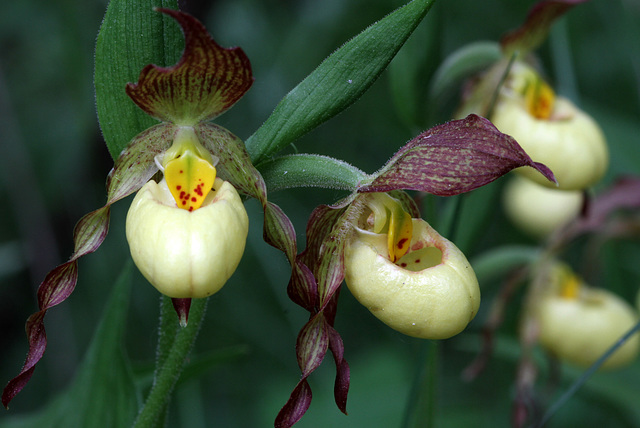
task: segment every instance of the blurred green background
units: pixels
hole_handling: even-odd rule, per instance
[[[107,4],[104,0],[27,0],[3,3],[0,18],[0,194],[0,381],[4,383],[17,374],[28,348],[23,323],[36,308],[35,290],[46,273],[72,253],[72,227],[82,215],[103,205],[105,178],[112,165],[97,123],[92,79],[94,42]],[[229,351],[231,358],[181,383],[173,399],[169,427],[269,427],[299,378],[294,348],[296,336],[307,316],[285,296],[290,268],[282,254],[262,242],[262,215],[257,202],[246,203],[252,224],[246,253],[236,273],[222,291],[210,299],[208,313],[194,352]],[[295,143],[299,151],[330,155],[347,161],[368,172],[376,171],[406,140],[451,116],[454,101],[428,106],[428,85],[435,69],[453,50],[478,40],[498,40],[501,34],[520,25],[533,2],[454,0],[439,0],[381,79],[351,108]],[[245,139],[259,127],[281,98],[341,44],[405,2],[398,0],[215,0],[184,1],[182,8],[200,18],[221,46],[241,46],[251,60],[256,82],[248,94],[216,122]],[[611,167],[603,186],[622,174],[640,174],[640,3],[636,0],[595,0],[575,8],[558,24],[538,54],[558,92],[569,97],[599,121],[610,143]],[[298,427],[400,427],[413,381],[430,345],[389,330],[343,290],[336,325],[345,343],[345,354],[352,371],[347,417],[333,405],[333,362],[331,356],[310,379],[315,398]],[[11,426],[14,417],[33,413],[66,389],[83,357],[111,289],[128,256],[123,226],[129,199],[114,205],[110,234],[98,252],[81,260],[78,287],[70,299],[47,313],[48,348],[30,383],[12,403],[10,412],[0,412],[0,426]],[[480,349],[480,329],[503,278],[480,278],[483,295],[482,310],[463,334],[438,344],[435,389],[435,427],[508,427],[515,371],[519,353],[516,333],[521,294],[514,297],[499,335],[496,352],[486,371],[472,382],[463,381],[460,374]],[[552,420],[549,426],[640,427],[640,360],[618,372],[597,374]],[[471,261],[489,249],[512,244],[535,244],[511,226],[497,208],[503,179],[467,196],[453,238]],[[633,237],[604,244],[589,267],[582,257],[588,240],[575,243],[568,257],[593,285],[608,287],[632,302],[640,285],[640,247]],[[125,340],[127,352],[144,387],[154,357],[159,306],[158,293],[136,272]],[[286,211],[296,227],[302,249],[307,217],[317,204],[334,202],[344,195],[340,191],[303,189],[273,193],[269,197]],[[564,367],[559,390],[538,389],[540,402],[548,405],[581,371]],[[451,200],[430,198],[434,207],[427,216],[436,225]],[[545,382],[546,361],[541,357],[541,384]]]

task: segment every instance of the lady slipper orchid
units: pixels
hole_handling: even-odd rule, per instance
[[[68,261],[49,272],[38,290],[39,311],[29,317],[26,327],[29,345],[26,361],[19,374],[6,385],[1,402],[6,406],[25,386],[44,353],[47,343],[43,320],[47,311],[70,296],[76,286],[78,259],[98,249],[107,234],[111,204],[139,190],[127,217],[127,235],[133,259],[143,274],[159,291],[173,298],[181,325],[186,325],[191,297],[206,297],[220,289],[235,270],[244,250],[248,220],[238,192],[259,200],[265,212],[264,235],[267,242],[284,252],[294,265],[296,251],[294,227],[282,210],[268,200],[264,180],[253,164],[242,141],[226,129],[209,122],[235,104],[251,87],[253,79],[249,60],[240,48],[223,48],[214,41],[200,22],[188,14],[176,10],[156,9],[178,21],[185,37],[185,47],[179,63],[167,68],[149,64],[141,71],[138,82],[122,88],[138,107],[160,122],[135,136],[117,158],[107,181],[107,201],[105,206],[84,216],[74,230],[75,251]],[[151,180],[161,169],[165,178],[158,183]]]
[[[159,183],[150,180],[137,194],[128,212],[126,224],[126,231],[132,257],[139,270],[158,291],[172,298],[200,298],[207,297],[218,291],[234,272],[242,256],[248,231],[248,217],[238,193],[230,183],[217,178],[212,155],[202,147],[192,129],[187,127],[178,130],[171,148],[165,152],[162,161],[165,178]]]
[[[503,207],[508,218],[520,229],[535,238],[544,238],[560,227],[577,218],[581,211],[584,203],[584,195],[582,191],[560,190],[541,185],[534,181],[519,175],[514,175],[504,188],[503,199]]]
[[[464,89],[462,102],[455,116],[463,117],[471,113],[479,114],[490,119],[500,131],[513,136],[532,159],[548,166],[555,174],[558,183],[551,183],[541,175],[527,168],[522,168],[517,171],[542,185],[563,190],[583,190],[595,184],[605,175],[609,162],[607,143],[602,131],[594,119],[577,107],[569,100],[561,96],[557,96],[552,88],[531,64],[537,64],[533,51],[546,39],[553,22],[573,7],[586,0],[558,0],[537,2],[530,10],[526,20],[520,27],[503,35],[498,46],[501,53],[496,60],[492,57],[488,68],[468,81]],[[457,66],[464,67],[463,63],[472,64],[469,56],[459,55],[454,64],[448,66],[450,70]],[[479,52],[475,49],[460,50],[474,56]],[[477,70],[468,67],[469,72]]]
[[[209,296],[218,291],[234,272],[242,256],[248,231],[248,217],[238,193],[230,183],[217,178],[210,192],[205,196],[200,207],[194,210],[181,207],[184,198],[176,198],[164,179],[159,183],[150,180],[137,194],[127,214],[126,230],[132,258],[145,278],[162,293],[172,298],[200,298]]]
[[[549,288],[536,303],[534,312],[539,324],[539,338],[541,345],[558,358],[579,366],[588,367],[598,360],[612,345],[638,322],[638,315],[631,305],[608,290],[592,288],[588,286],[567,267],[563,265],[558,265],[551,268]],[[600,368],[611,369],[627,365],[636,358],[640,349],[640,333],[636,333],[611,355]]]
[[[287,291],[291,299],[310,312],[309,321],[300,329],[296,349],[302,376],[276,419],[277,427],[290,427],[302,417],[310,405],[312,394],[307,379],[320,364],[329,350],[336,362],[335,401],[340,410],[345,413],[350,374],[341,337],[334,327],[340,288],[344,280],[354,295],[381,320],[402,333],[421,338],[448,338],[462,331],[478,311],[480,293],[475,274],[463,254],[422,220],[416,203],[403,189],[421,191],[440,196],[452,196],[470,191],[491,182],[517,167],[526,166],[539,171],[553,181],[553,173],[545,166],[532,160],[512,138],[500,132],[487,120],[474,114],[464,119],[449,122],[423,132],[399,149],[381,169],[372,175],[357,171],[363,179],[349,196],[333,205],[322,205],[313,210],[307,225],[305,250],[296,257],[296,264],[308,267],[308,275],[293,275]]]
[[[356,227],[356,233],[345,249],[345,282],[355,298],[378,318],[393,329],[410,336],[427,339],[445,339],[460,333],[474,317],[478,310],[480,302],[480,289],[473,270],[462,252],[452,243],[441,236],[422,219],[413,219],[402,209],[397,201],[389,203],[392,198],[386,194],[373,194],[368,204],[375,218],[375,223],[384,222],[387,216],[380,217],[381,206],[394,205],[398,208],[390,212],[386,233]],[[410,227],[401,225],[408,216]],[[389,245],[389,242],[399,242],[395,245]]]
[[[533,159],[542,162],[554,171],[558,184],[558,188],[564,190],[582,190],[595,184],[603,177],[608,167],[609,159],[607,145],[603,132],[595,121],[566,98],[555,96],[554,92],[532,67],[518,60],[513,65],[498,98],[490,119],[501,131],[514,137]],[[550,186],[549,182],[539,174],[526,168],[517,171],[540,184]]]

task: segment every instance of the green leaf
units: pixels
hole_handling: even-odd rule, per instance
[[[125,332],[132,273],[132,263],[128,262],[125,266],[114,288],[89,348],[72,384],[66,392],[52,401],[40,412],[25,418],[15,418],[2,426],[6,428],[27,427],[48,427],[119,428],[131,425],[137,413],[140,399],[135,386],[129,361],[125,353],[122,339]]]
[[[402,120],[403,124],[415,134],[426,128],[428,124],[434,122],[429,118],[433,110],[441,110],[442,106],[429,103],[427,93],[432,76],[438,65],[434,58],[441,57],[442,41],[442,35],[445,20],[442,13],[443,7],[436,8],[430,11],[429,25],[424,25],[417,28],[390,64],[388,70],[388,80],[391,93],[391,98],[398,116]]]
[[[368,176],[357,168],[343,161],[326,156],[310,154],[285,155],[266,162],[261,165],[260,171],[266,183],[269,192],[296,187],[319,187],[346,190],[355,190],[360,182]]]
[[[247,149],[256,165],[285,147],[292,142],[342,111],[356,100],[373,84],[432,6],[433,0],[414,0],[371,26],[349,41],[330,56],[317,68],[281,100],[273,113],[259,129],[246,141]]]
[[[125,333],[130,290],[131,286],[132,263],[128,262],[117,281],[102,319],[96,331],[93,341],[69,394],[70,410],[66,412],[61,426],[70,427],[118,427],[127,426],[131,424],[138,410],[139,396],[135,388],[130,363],[124,351],[123,338]]]
[[[115,159],[134,136],[158,122],[139,109],[125,93],[126,83],[137,82],[141,71],[148,63],[162,66],[173,65],[178,61],[183,47],[183,39],[179,27],[173,19],[153,10],[154,6],[177,9],[177,2],[173,0],[113,0],[109,3],[96,43],[94,84],[96,92],[96,104],[98,117],[104,138],[111,155]]]

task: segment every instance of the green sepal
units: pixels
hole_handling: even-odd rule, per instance
[[[270,192],[285,189],[299,187],[318,187],[354,191],[360,182],[366,178],[367,174],[352,165],[340,160],[326,156],[313,154],[297,154],[279,157],[268,161],[262,164],[259,169],[265,181]]]

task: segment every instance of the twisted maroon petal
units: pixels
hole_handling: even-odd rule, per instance
[[[107,189],[108,197],[105,206],[82,217],[76,225],[74,231],[74,252],[68,261],[49,272],[39,287],[37,293],[39,310],[28,318],[26,325],[26,329],[29,346],[25,362],[19,374],[7,384],[3,391],[2,402],[5,407],[24,387],[30,379],[37,363],[43,356],[47,343],[46,334],[43,321],[47,310],[67,299],[74,290],[77,282],[77,260],[81,257],[96,251],[104,240],[108,232],[111,204],[138,190],[158,170],[153,161],[154,156],[169,147],[176,128],[169,124],[160,124],[145,131],[135,137],[126,149],[122,152],[108,178]]]
[[[86,215],[79,221],[74,234],[75,247],[80,250],[75,252],[69,261],[53,269],[45,278],[38,290],[38,297],[39,311],[29,317],[26,324],[26,331],[29,343],[29,348],[25,362],[19,374],[8,383],[2,392],[2,403],[7,409],[10,402],[24,387],[30,379],[37,363],[43,356],[47,343],[46,333],[43,321],[47,310],[67,299],[74,290],[77,280],[77,259],[96,250],[105,238],[108,231],[110,204]]]

